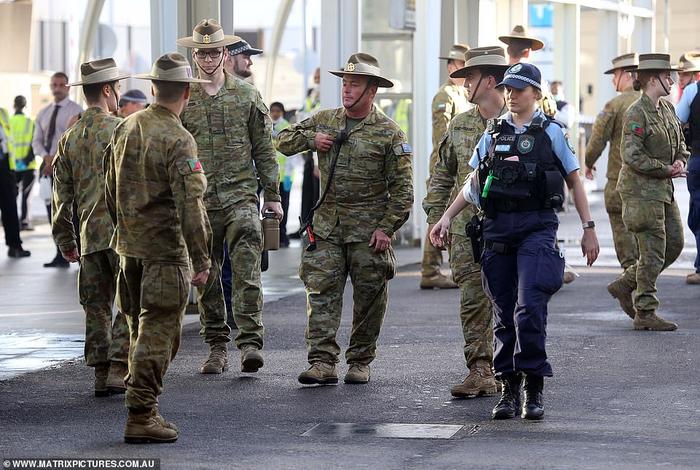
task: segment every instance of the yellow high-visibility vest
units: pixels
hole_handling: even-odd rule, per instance
[[[35,170],[38,166],[35,158],[28,162],[24,160],[30,153],[31,149],[34,130],[34,123],[32,119],[22,114],[16,114],[10,117],[10,129],[8,141],[8,149],[10,156],[9,164],[11,170],[20,171]]]

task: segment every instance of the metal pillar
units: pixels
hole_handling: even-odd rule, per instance
[[[327,73],[327,70],[342,68],[350,54],[357,52],[360,48],[360,24],[361,12],[360,1],[324,0],[321,4],[321,38],[320,59],[321,79],[320,86],[321,108],[332,108],[340,106],[341,81]]]
[[[573,124],[573,130],[578,128],[579,103],[580,99],[580,31],[581,27],[580,10],[580,4],[554,4],[554,32],[555,36],[554,59],[554,66],[555,76],[560,78],[564,84],[568,101],[575,111],[576,118]],[[578,133],[572,132],[570,136],[573,146],[577,149]]]
[[[74,76],[79,81],[80,73],[80,65],[88,61],[91,55],[93,45],[96,31],[99,24],[99,18],[106,0],[96,0],[87,3],[79,42],[80,46],[79,58],[77,62]],[[74,87],[71,91],[72,98],[79,103],[83,103],[83,97],[82,93],[78,93],[80,87]]]
[[[267,99],[272,96],[272,88],[274,84],[274,75],[278,53],[289,15],[294,4],[294,0],[283,0],[278,8],[272,32],[271,45],[268,51],[269,57],[269,63],[266,72],[265,89],[264,98]]]

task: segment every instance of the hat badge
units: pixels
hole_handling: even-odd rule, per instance
[[[206,34],[203,37],[203,43],[207,44],[211,43],[211,40],[210,35]]]
[[[351,72],[355,71],[355,64],[353,63],[347,63],[346,67],[346,71]]]
[[[510,72],[515,73],[521,72],[522,66],[521,64],[517,64],[511,68]]]

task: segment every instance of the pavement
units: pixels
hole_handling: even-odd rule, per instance
[[[418,288],[420,251],[414,248],[397,248],[400,271],[390,285],[390,300],[370,384],[302,388],[295,377],[307,367],[304,342],[305,298],[295,273],[299,247],[274,253],[271,272],[263,281],[268,293],[263,313],[266,328],[265,367],[257,374],[240,374],[237,351],[230,352],[231,371],[219,376],[202,376],[196,372],[208,352],[198,336],[195,314],[184,328],[181,348],[165,379],[165,390],[159,402],[162,414],[181,428],[180,440],[170,445],[135,446],[122,443],[126,412],[121,395],[100,399],[92,396],[92,371],[78,358],[82,344],[82,315],[75,299],[75,268],[59,272],[42,269],[40,262],[50,259],[50,245],[39,230],[25,237],[33,257],[27,260],[0,260],[0,368],[11,356],[18,360],[39,353],[47,362],[43,368],[29,367],[0,376],[0,458],[35,457],[151,457],[161,459],[161,468],[195,469],[242,468],[517,468],[696,468],[700,457],[700,397],[696,370],[700,361],[699,287],[684,284],[695,251],[687,239],[683,257],[659,278],[660,314],[680,324],[677,332],[637,332],[604,288],[620,271],[615,265],[599,192],[590,196],[604,254],[594,268],[582,267],[575,247],[581,230],[573,210],[562,214],[560,237],[565,240],[568,260],[581,277],[552,297],[548,326],[548,351],[556,376],[545,383],[546,420],[540,422],[489,420],[496,396],[463,401],[450,399],[449,387],[465,378],[457,291],[422,291]],[[35,342],[65,336],[71,339],[55,341],[64,349],[73,344],[73,352],[52,353],[49,348],[24,343],[26,356],[13,352],[8,337],[32,334]],[[351,289],[348,284],[339,344],[347,346],[351,315]]]

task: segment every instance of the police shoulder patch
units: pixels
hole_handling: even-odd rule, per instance
[[[397,144],[393,146],[393,151],[396,156],[407,155],[412,153],[412,148],[410,144],[404,142],[404,143]]]
[[[565,140],[568,147],[574,155],[576,153],[574,148],[570,140],[569,135],[567,132],[565,135]]]
[[[192,173],[201,173],[203,172],[203,168],[200,161],[197,159],[189,159],[188,158],[187,163]]]

